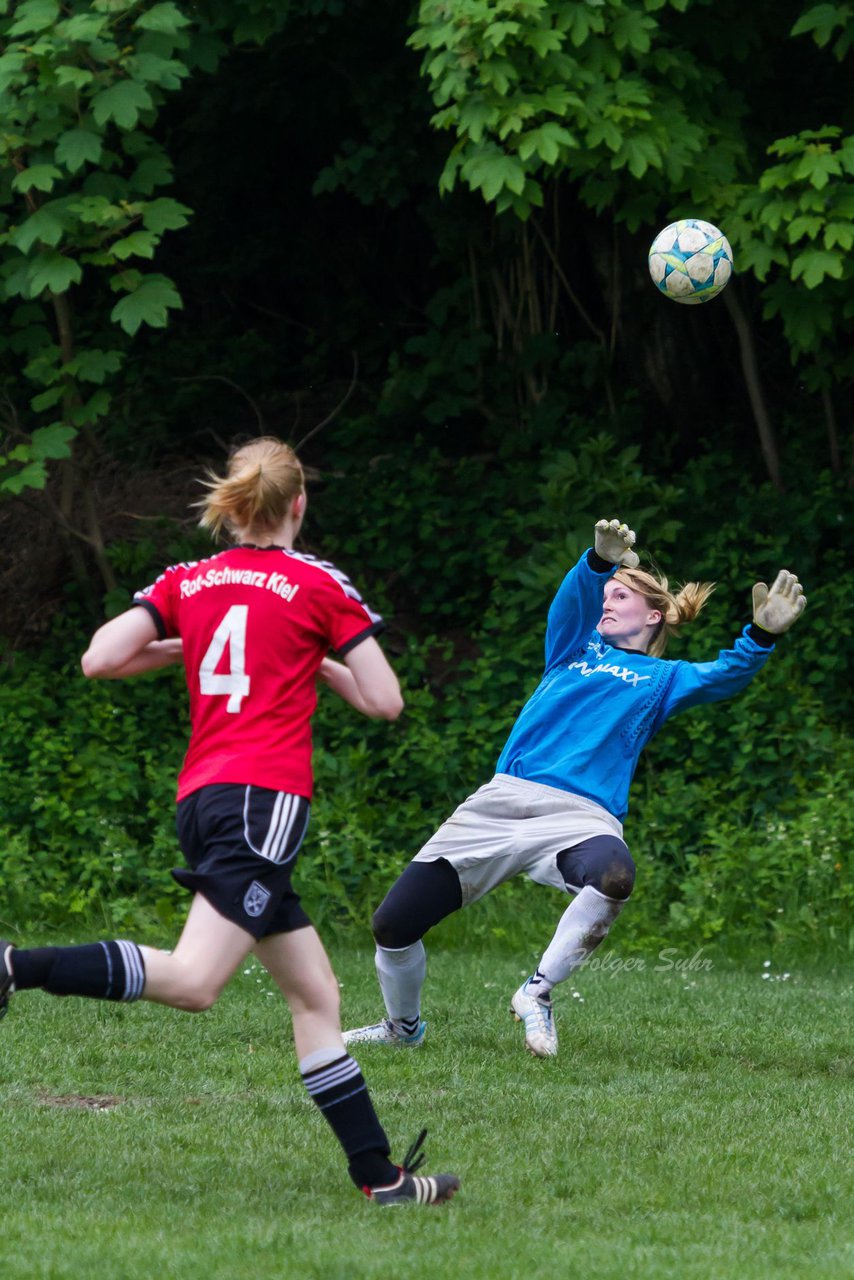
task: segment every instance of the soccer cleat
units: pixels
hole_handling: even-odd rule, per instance
[[[377,1023],[342,1032],[345,1045],[364,1044],[380,1044],[404,1047],[417,1047],[423,1043],[426,1032],[426,1022],[421,1020],[417,1032],[410,1035],[397,1031],[391,1020],[386,1018]]]
[[[13,947],[8,941],[0,940],[0,1020],[4,1017],[8,1009],[9,997],[14,990],[14,984],[10,958]]]
[[[403,1165],[399,1167],[399,1178],[393,1183],[384,1187],[371,1188],[366,1186],[362,1189],[365,1195],[379,1205],[388,1206],[409,1203],[432,1205],[443,1203],[451,1199],[460,1186],[459,1178],[451,1174],[443,1174],[416,1176],[416,1170],[423,1164],[424,1153],[419,1154],[426,1135],[426,1128],[419,1135],[405,1156]]]
[[[524,1023],[526,1047],[532,1055],[539,1057],[557,1056],[558,1042],[551,999],[541,999],[528,992],[528,979],[512,997],[510,1009],[516,1020]]]

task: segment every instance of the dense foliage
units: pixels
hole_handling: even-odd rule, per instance
[[[0,0],[0,474],[6,652],[0,746],[1,913],[11,926],[104,910],[116,923],[155,910],[167,924],[182,901],[167,874],[176,857],[170,799],[186,731],[180,679],[172,673],[129,685],[86,685],[76,663],[91,627],[166,563],[207,549],[186,516],[194,477],[238,435],[270,430],[297,444],[313,476],[309,545],[340,561],[389,617],[388,647],[406,688],[407,714],[397,726],[371,725],[324,695],[316,724],[318,797],[302,875],[315,911],[365,924],[371,903],[448,810],[489,774],[513,717],[538,677],[547,599],[603,514],[629,519],[647,551],[674,578],[719,581],[707,611],[671,654],[702,659],[728,644],[747,617],[750,585],[784,565],[799,572],[811,601],[805,618],[743,698],[672,722],[641,761],[627,833],[641,871],[624,938],[771,939],[813,947],[848,946],[851,897],[839,796],[850,765],[852,606],[842,587],[850,557],[851,247],[854,242],[854,127],[847,81],[853,27],[848,6],[785,4],[748,11],[728,0],[424,0],[412,14],[387,0],[209,0],[193,6],[168,0]],[[723,224],[735,248],[736,278],[717,303],[692,310],[662,300],[646,278],[646,247],[663,221],[690,212]],[[507,930],[507,900],[541,911],[521,883],[482,907],[468,929]]]

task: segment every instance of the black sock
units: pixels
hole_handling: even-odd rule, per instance
[[[353,1157],[348,1166],[349,1175],[358,1189],[385,1187],[395,1183],[400,1175],[400,1169],[391,1163],[388,1154],[378,1151],[367,1151]]]
[[[389,1146],[385,1133],[377,1117],[363,1077],[357,1063],[347,1054],[303,1075],[303,1081],[310,1095],[321,1111],[338,1139],[348,1159],[351,1178],[357,1187],[391,1184],[397,1179],[398,1171],[388,1158]]]
[[[534,974],[527,980],[527,986],[530,992],[539,999],[546,1002],[550,1001],[551,997],[551,988],[545,988],[541,985],[547,980],[537,967]]]
[[[126,941],[109,941],[73,947],[54,947],[13,950],[11,958],[15,991],[38,988],[59,996],[74,995],[114,1001],[135,1001],[142,995],[145,979],[144,962],[139,948],[135,943]]]

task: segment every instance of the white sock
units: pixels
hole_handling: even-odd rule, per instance
[[[347,1056],[347,1050],[342,1045],[338,1047],[332,1047],[316,1050],[299,1060],[299,1071],[304,1075],[309,1072],[316,1070],[341,1058]]]
[[[554,935],[540,961],[536,975],[537,981],[531,985],[536,995],[546,995],[554,986],[563,981],[575,970],[581,966],[607,935],[612,924],[628,900],[610,898],[588,885],[581,889],[561,918]]]
[[[378,979],[389,1019],[393,1022],[417,1023],[420,1017],[420,995],[426,973],[426,951],[421,940],[401,949],[376,948],[375,962]]]

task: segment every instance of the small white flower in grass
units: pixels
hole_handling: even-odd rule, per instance
[[[770,959],[769,960],[765,960],[763,963],[763,967],[767,969],[768,968],[770,968],[771,964],[772,963]]]
[[[766,972],[761,975],[763,979],[764,980],[765,980],[769,979],[771,975],[770,974]]]

